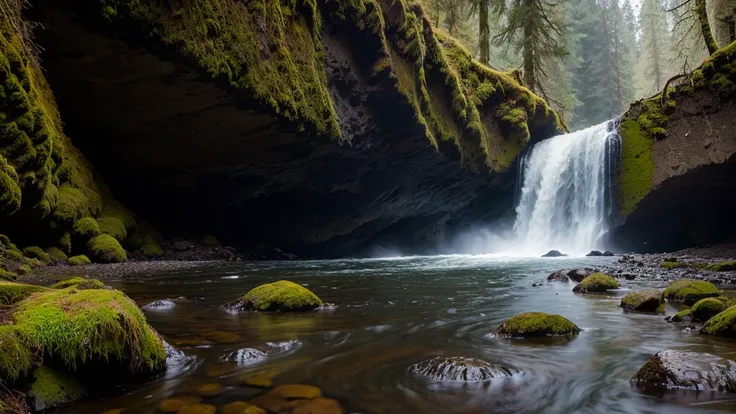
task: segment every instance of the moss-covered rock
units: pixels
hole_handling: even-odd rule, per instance
[[[725,261],[721,262],[713,263],[707,266],[706,269],[709,270],[717,272],[726,271],[736,271],[736,261]]]
[[[43,264],[47,264],[51,262],[50,256],[39,247],[35,246],[31,246],[23,249],[23,254],[30,258],[37,259]]]
[[[692,319],[692,313],[691,309],[686,309],[679,312],[670,318],[671,323],[672,322],[681,322],[687,319]]]
[[[692,317],[694,321],[704,322],[708,320],[712,317],[726,309],[725,304],[719,300],[715,298],[705,298],[707,299],[702,299],[694,304],[691,309],[692,313]]]
[[[74,277],[58,282],[50,287],[56,289],[64,289],[70,287],[74,287],[77,289],[104,289],[105,287],[104,283],[99,280],[95,279],[89,279],[81,277]]]
[[[82,237],[88,240],[101,234],[100,226],[97,221],[93,218],[89,217],[85,217],[75,222],[73,227],[73,231],[74,235]]]
[[[511,337],[515,338],[526,337],[567,336],[579,334],[580,330],[574,323],[559,315],[554,315],[538,312],[530,312],[517,315],[503,322],[493,333],[494,336],[501,337]]]
[[[703,334],[718,336],[730,338],[736,338],[736,306],[733,306],[712,317],[702,326],[700,333]]]
[[[24,284],[6,281],[0,281],[0,304],[4,305],[8,305],[16,303],[28,297],[32,294],[46,289],[40,286]]]
[[[34,367],[35,355],[17,336],[15,329],[12,325],[0,325],[0,379],[8,382],[12,382],[17,379],[20,375],[28,372]]]
[[[140,249],[142,254],[148,257],[155,257],[162,256],[164,253],[163,249],[159,243],[155,239],[151,234],[147,234],[143,237]]]
[[[166,353],[161,338],[146,322],[145,317],[132,300],[119,291],[98,289],[80,290],[69,288],[61,290],[44,290],[36,293],[17,304],[17,310],[13,315],[16,332],[25,343],[53,355],[54,360],[72,369],[91,360],[102,361],[122,361],[127,364],[131,373],[144,372],[157,372],[165,366]]]
[[[689,279],[683,279],[672,283],[664,290],[664,296],[666,300],[674,302],[681,302],[691,306],[701,299],[720,296],[721,292],[714,284],[705,281]]]
[[[34,408],[39,411],[71,403],[81,398],[87,394],[83,384],[74,378],[71,374],[58,371],[46,366],[42,366],[34,372],[34,378],[29,395],[33,397],[34,401]]]
[[[107,234],[102,234],[90,240],[88,244],[88,248],[91,256],[96,260],[107,263],[121,262],[127,258],[127,254],[118,241],[113,237]]]
[[[17,277],[16,273],[0,268],[0,280],[11,281],[15,280]]]
[[[323,301],[307,288],[289,281],[282,280],[276,282],[265,284],[257,287],[248,292],[239,300],[227,306],[232,309],[236,309],[262,311],[306,311],[313,310],[323,305]]]
[[[615,279],[602,273],[594,273],[584,279],[577,285],[573,289],[574,292],[585,293],[595,293],[604,292],[611,289],[616,289],[620,287],[619,282]]]
[[[55,247],[50,247],[52,248],[47,249],[46,252],[53,263],[66,263],[68,259],[67,255],[60,249]]]
[[[653,289],[647,289],[627,294],[621,301],[620,306],[621,307],[628,311],[637,312],[656,312],[660,313],[664,311],[664,308],[660,305],[664,304],[663,292],[661,290]]]
[[[91,263],[90,259],[85,255],[79,255],[71,257],[68,260],[68,264],[72,266],[78,266],[87,265]]]

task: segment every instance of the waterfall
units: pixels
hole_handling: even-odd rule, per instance
[[[582,255],[593,249],[605,249],[605,240],[614,211],[613,200],[614,189],[612,177],[620,150],[620,138],[617,132],[617,121],[610,121],[605,123],[572,133],[558,136],[538,143],[520,161],[521,186],[514,227],[517,253],[536,256],[553,249],[572,255]]]

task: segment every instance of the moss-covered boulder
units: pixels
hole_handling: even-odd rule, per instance
[[[567,319],[559,315],[554,315],[538,312],[530,312],[520,314],[510,318],[501,324],[493,333],[494,336],[501,337],[510,337],[514,338],[529,337],[564,336],[570,336],[578,334],[580,331],[579,327]]]
[[[78,266],[87,265],[91,263],[90,259],[85,255],[79,255],[71,257],[68,260],[68,264],[72,266]]]
[[[42,366],[33,373],[34,378],[29,395],[34,399],[34,410],[41,411],[50,408],[71,403],[81,398],[87,394],[83,384],[68,373],[58,371],[46,366]]]
[[[664,304],[663,291],[656,289],[647,289],[627,294],[621,301],[620,306],[621,307],[628,311],[635,312],[653,312],[664,313]]]
[[[46,289],[40,286],[24,284],[7,281],[0,281],[0,305],[8,305],[16,303],[28,297],[32,294]]]
[[[8,281],[12,281],[16,279],[17,277],[16,273],[0,268],[0,280]]]
[[[121,262],[127,258],[127,254],[118,241],[113,237],[106,234],[102,234],[90,240],[88,244],[88,248],[92,257],[100,262],[111,263]]]
[[[91,279],[80,277],[73,277],[68,279],[58,282],[50,287],[57,289],[64,289],[70,287],[74,287],[78,289],[104,289],[105,286],[104,283],[99,280],[95,279]]]
[[[687,319],[692,319],[692,313],[691,309],[685,309],[670,317],[668,321],[673,322],[681,322],[686,320]]]
[[[731,338],[736,338],[736,306],[733,306],[712,317],[702,326],[700,333],[710,335]]]
[[[101,234],[100,228],[96,220],[90,217],[86,217],[78,220],[74,223],[73,230],[74,235],[82,237],[86,239],[90,239],[97,236]]]
[[[602,273],[594,273],[585,278],[577,285],[573,289],[574,292],[585,293],[595,293],[604,292],[611,289],[616,289],[620,287],[619,282],[615,279]]]
[[[228,308],[234,310],[277,311],[306,311],[313,310],[323,305],[323,301],[307,288],[290,281],[282,280],[272,283],[264,284],[253,289],[247,293],[239,300],[226,306]]]
[[[736,261],[725,261],[721,262],[713,263],[706,267],[706,269],[717,272],[730,271],[736,271]]]
[[[51,260],[52,263],[66,263],[68,259],[68,257],[61,249],[54,247],[47,249],[46,252]]]
[[[725,304],[719,300],[715,298],[707,298],[699,301],[695,303],[691,309],[692,313],[692,317],[694,321],[704,322],[708,320],[726,309]]]
[[[0,379],[7,382],[13,382],[24,373],[28,373],[34,366],[37,359],[35,353],[25,344],[21,341],[12,325],[0,325]]]
[[[39,261],[44,264],[47,264],[51,262],[50,256],[39,247],[35,246],[30,246],[23,249],[23,254],[29,258],[40,260]]]
[[[699,300],[711,297],[718,297],[721,293],[717,287],[712,283],[700,280],[684,279],[672,283],[664,290],[664,296],[666,300],[674,302],[680,302],[689,305],[693,305]]]

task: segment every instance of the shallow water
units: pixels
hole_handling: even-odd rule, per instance
[[[156,412],[162,399],[192,393],[197,384],[218,382],[227,385],[237,376],[274,376],[276,384],[302,383],[319,386],[326,396],[337,399],[350,413],[661,413],[736,411],[736,400],[727,397],[689,393],[679,395],[645,396],[630,386],[629,379],[652,354],[668,348],[707,352],[736,360],[735,344],[682,331],[686,324],[667,324],[660,315],[624,314],[618,305],[626,290],[603,295],[573,295],[572,284],[548,283],[535,288],[532,283],[561,268],[611,264],[611,258],[507,259],[484,256],[439,256],[394,259],[211,264],[129,280],[108,281],[143,305],[154,300],[184,296],[191,300],[166,311],[146,311],[149,322],[167,340],[196,359],[156,380],[122,391],[124,395],[78,404],[64,411],[70,413],[92,413],[117,408],[136,413]],[[306,286],[335,307],[302,314],[228,314],[219,307],[259,284],[286,278]],[[473,357],[525,371],[524,375],[475,386],[462,386],[424,381],[410,372],[410,365],[437,355]],[[527,310],[562,314],[585,330],[574,340],[512,340],[493,338],[488,335],[506,318]],[[241,348],[258,348],[269,356],[253,364],[237,366],[219,362],[222,356]],[[249,400],[260,390],[233,385],[208,403],[218,406],[234,400]],[[656,282],[631,281],[626,288],[659,287]]]

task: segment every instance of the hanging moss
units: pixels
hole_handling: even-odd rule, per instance
[[[59,247],[68,254],[69,253],[71,253],[72,247],[71,236],[70,232],[65,232],[62,236],[59,241]]]
[[[77,400],[86,395],[85,388],[81,383],[68,373],[63,373],[46,366],[42,366],[34,372],[34,381],[31,385],[31,390],[30,394],[35,398],[42,401],[45,407],[54,407],[60,405],[68,404]]]
[[[124,224],[119,218],[115,217],[108,216],[104,216],[97,219],[97,224],[98,222],[100,232],[103,234],[109,235],[115,238],[116,240],[121,241],[125,240],[127,237],[127,232],[126,228]]]
[[[30,371],[34,365],[34,355],[25,344],[23,344],[16,334],[15,329],[12,325],[0,325],[0,379],[11,382],[17,379],[22,373]]]
[[[620,132],[622,139],[621,159],[618,177],[618,190],[620,215],[624,217],[632,213],[641,200],[651,191],[654,168],[654,164],[651,153],[652,149],[652,140],[643,134],[641,126],[638,122],[630,119],[625,119],[620,126]]]
[[[111,262],[120,262],[128,258],[125,251],[117,240],[111,236],[106,234],[103,234],[90,240],[88,244],[88,248],[92,257],[96,260],[106,263]]]

